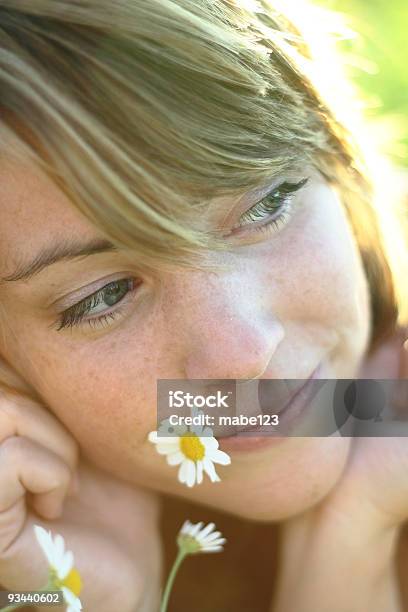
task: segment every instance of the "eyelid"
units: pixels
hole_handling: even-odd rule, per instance
[[[257,222],[254,220],[242,223],[243,217],[248,215],[258,207],[262,207],[262,202],[268,198],[278,194],[277,201],[281,201],[280,211],[285,207],[284,201],[287,200],[289,202],[293,200],[309,181],[310,177],[305,177],[299,180],[292,180],[289,178],[282,180],[273,186],[270,186],[262,190],[258,191],[258,195],[255,202],[246,206],[244,210],[240,211],[239,214],[235,213],[237,220],[233,225],[229,224],[228,233],[224,233],[224,237],[232,237],[236,231],[248,229],[248,231],[251,231],[251,226],[256,228]],[[279,207],[276,211],[279,212]]]
[[[85,286],[61,298],[59,298],[48,304],[47,308],[53,306],[59,315],[60,314],[81,302],[92,297],[110,283],[121,280],[125,277],[131,277],[135,278],[135,282],[137,282],[134,272],[126,271],[126,270],[119,273],[112,274]]]
[[[281,198],[285,196],[294,197],[297,193],[301,191],[304,186],[308,183],[310,177],[305,177],[297,181],[284,180],[261,195],[253,205],[248,208],[248,211],[252,208],[259,204],[268,197],[273,195],[279,193]]]
[[[239,221],[239,220],[243,214],[258,204],[262,200],[286,184],[296,185],[304,179],[304,183],[298,189],[294,190],[288,194],[289,196],[293,195],[294,197],[309,181],[310,177],[297,178],[302,174],[298,174],[297,177],[287,176],[283,179],[281,178],[263,187],[253,190],[239,198],[235,205],[224,219],[219,230],[225,237],[225,230],[231,229],[232,221],[233,219]]]
[[[111,281],[105,285],[100,289],[74,305],[59,314],[57,320],[51,324],[51,328],[56,327],[58,332],[67,328],[72,329],[75,327],[81,328],[85,323],[95,327],[108,318],[115,319],[119,313],[123,311],[123,306],[127,304],[129,296],[135,293],[142,282],[136,282],[133,277],[121,278],[120,281]],[[126,281],[127,287],[126,293],[114,304],[108,308],[104,309],[94,316],[88,317],[92,310],[103,302],[103,296],[106,289],[110,286],[121,281]],[[128,283],[130,280],[131,286]]]

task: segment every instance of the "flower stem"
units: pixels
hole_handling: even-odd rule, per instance
[[[183,560],[188,554],[185,550],[180,549],[170,572],[165,588],[161,603],[160,612],[167,612],[168,601],[177,572]]]

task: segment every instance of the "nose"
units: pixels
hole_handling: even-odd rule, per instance
[[[179,364],[186,379],[249,379],[259,377],[265,371],[284,336],[284,329],[281,322],[274,316],[272,306],[265,303],[264,295],[266,291],[251,280],[238,277],[221,278],[212,276],[210,283],[207,276],[205,283],[199,282],[184,283],[182,295],[178,292],[178,308],[172,299],[167,306],[178,311],[177,320],[173,320],[172,338],[177,334],[182,341],[178,343],[179,349]]]

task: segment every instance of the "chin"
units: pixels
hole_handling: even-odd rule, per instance
[[[312,508],[326,497],[340,479],[348,457],[351,439],[337,436],[323,438],[291,438],[290,447],[266,464],[264,457],[258,469],[246,468],[242,463],[238,472],[228,476],[226,470],[223,481],[217,485],[212,485],[210,489],[196,491],[195,501],[245,519],[265,522],[285,520]]]

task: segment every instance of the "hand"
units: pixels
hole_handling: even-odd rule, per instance
[[[395,569],[395,552],[400,529],[408,517],[408,404],[404,416],[399,402],[399,415],[406,420],[398,423],[374,422],[370,437],[357,437],[350,440],[332,440],[337,443],[352,443],[347,463],[339,481],[323,501],[310,510],[285,522],[282,526],[282,568],[273,612],[280,612],[295,609],[299,612],[310,612],[317,609],[335,612],[396,612],[402,610]],[[408,379],[408,358],[402,358],[399,377]]]
[[[402,350],[401,335],[396,339],[392,339],[385,347],[381,347],[362,368],[359,374],[360,378],[371,377],[370,372],[381,379],[381,354],[385,357],[387,362],[396,357],[395,376],[402,380],[393,382],[392,406],[387,416],[377,421],[373,420],[363,422],[361,429],[356,430],[356,437],[352,438],[352,443],[347,465],[340,481],[324,501],[319,510],[328,520],[330,516],[343,517],[347,523],[351,517],[364,519],[365,531],[373,533],[399,527],[408,517],[408,346]],[[373,364],[377,364],[377,370],[373,369]]]
[[[40,404],[22,393],[0,391],[0,584],[10,590],[36,590],[47,584],[48,566],[34,533],[33,524],[39,524],[54,534],[59,533],[64,537],[67,549],[72,550],[77,568],[83,580],[83,590],[80,595],[83,609],[92,612],[111,612],[116,609],[125,612],[151,612],[158,608],[161,556],[158,533],[158,501],[154,495],[129,485],[96,468],[81,458],[77,443],[60,422]]]

